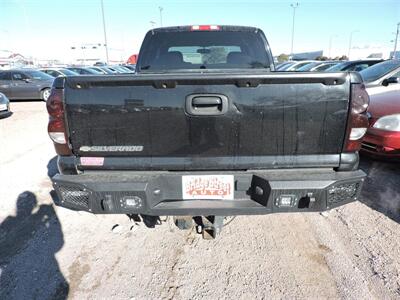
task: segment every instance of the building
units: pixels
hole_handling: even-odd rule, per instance
[[[323,50],[317,50],[319,51],[306,52],[293,54],[291,58],[291,60],[297,60],[295,61],[304,60],[313,60],[317,58],[318,57],[323,55]]]
[[[33,66],[33,63],[31,59],[29,59],[18,53],[13,53],[12,51],[4,50],[0,50],[0,69],[5,69],[16,68]]]

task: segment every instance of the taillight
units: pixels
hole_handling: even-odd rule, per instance
[[[50,137],[54,144],[57,154],[62,155],[71,155],[72,153],[68,145],[67,141],[67,137],[64,116],[63,93],[63,89],[55,89],[53,88],[49,97],[46,104],[49,115],[48,132]]]
[[[351,106],[348,119],[348,124],[347,128],[345,148],[345,152],[354,152],[360,150],[362,140],[369,126],[368,118],[366,113],[369,103],[369,97],[364,85],[365,84],[352,84],[351,89]]]
[[[205,31],[220,30],[220,26],[216,25],[193,25],[191,28],[192,31]]]

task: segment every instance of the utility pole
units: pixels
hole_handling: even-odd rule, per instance
[[[348,56],[347,56],[350,61],[350,55],[352,44],[352,40],[353,34],[359,32],[359,30],[355,30],[350,33],[349,43]]]
[[[396,36],[394,44],[394,49],[393,54],[391,58],[394,59],[398,58],[397,57],[396,53],[397,49],[397,44],[399,35],[400,25],[400,21],[398,24],[397,22],[397,27]]]
[[[296,9],[299,5],[299,3],[295,2],[297,3],[293,3],[290,5],[293,9],[293,13],[292,26],[292,31],[291,48],[291,56],[293,56],[293,52],[294,38],[295,22],[295,17]]]
[[[159,6],[160,20],[160,27],[164,26],[163,25],[163,21],[162,16],[163,7]]]
[[[103,0],[101,0],[101,1],[102,19],[103,23],[104,41],[106,53],[106,63],[109,64],[109,60],[108,45],[107,41],[106,26],[105,20],[104,7]]]
[[[81,46],[82,52],[82,65],[85,66],[86,66],[86,58],[85,51],[86,47],[83,45]]]
[[[332,41],[334,37],[337,37],[337,35],[331,35],[329,41],[329,50],[328,55],[330,60],[331,59],[331,55]]]

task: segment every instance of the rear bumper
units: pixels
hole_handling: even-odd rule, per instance
[[[268,170],[225,172],[148,172],[113,171],[103,172],[95,171],[77,175],[55,175],[52,180],[57,196],[54,200],[57,205],[75,210],[86,211],[98,214],[142,214],[158,216],[171,215],[252,215],[274,213],[279,212],[322,211],[355,201],[359,197],[363,182],[366,175],[362,170],[342,172],[336,172],[331,169],[293,169],[291,170]],[[234,175],[235,190],[234,195],[234,200],[182,200],[182,175],[200,175],[202,174],[227,174]],[[293,199],[288,206],[283,206],[279,202],[282,196]]]

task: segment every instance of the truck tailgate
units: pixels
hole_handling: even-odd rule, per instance
[[[344,142],[349,103],[350,77],[347,73],[304,74],[278,73],[243,75],[239,74],[178,74],[122,76],[81,76],[65,78],[65,107],[69,139],[74,153],[78,156],[105,156],[115,161],[119,158],[130,158],[130,163],[123,165],[135,169],[144,164],[150,169],[169,169],[176,159],[183,168],[212,169],[221,168],[242,169],[244,165],[260,168],[269,167],[280,160],[297,161],[311,155],[327,160],[332,167],[337,166]]]

